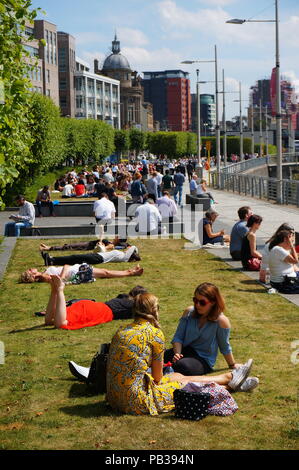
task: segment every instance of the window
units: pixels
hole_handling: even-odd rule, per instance
[[[33,27],[25,26],[25,36],[29,37],[34,36],[34,29]]]
[[[46,72],[46,82],[49,83],[50,83],[50,70],[47,69]]]
[[[67,81],[65,79],[61,79],[60,81],[59,79],[59,89],[62,90],[66,90],[67,88]]]
[[[47,89],[46,92],[46,96],[50,97],[51,95],[51,93],[50,89]]]
[[[39,52],[38,48],[36,48],[32,46],[25,45],[24,47],[27,52],[28,52],[31,57],[38,57],[39,53]]]
[[[67,100],[65,96],[61,97],[60,98],[60,106],[62,107],[66,107],[67,105]]]

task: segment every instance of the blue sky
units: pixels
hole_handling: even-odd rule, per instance
[[[200,81],[214,81],[214,63],[186,65],[179,63],[184,60],[208,60],[214,58],[214,45],[217,44],[219,76],[222,80],[222,68],[225,72],[227,91],[238,91],[238,81],[242,81],[242,99],[247,100],[250,87],[259,79],[268,78],[275,63],[275,23],[246,23],[242,25],[229,25],[224,22],[230,18],[275,19],[274,1],[264,0],[113,0],[86,0],[33,0],[32,5],[46,10],[46,15],[39,14],[38,18],[43,18],[56,24],[59,30],[67,32],[76,37],[76,55],[89,62],[93,69],[93,59],[97,58],[101,62],[110,52],[112,40],[116,31],[121,43],[122,52],[128,59],[133,70],[137,70],[140,74],[145,71],[180,69],[190,72],[191,88],[195,93],[196,69],[200,68]],[[293,81],[299,94],[299,0],[280,0],[279,12],[280,16],[280,49],[282,74]],[[239,111],[239,104],[232,101],[239,98],[237,94],[226,94],[227,118],[237,115]],[[214,93],[214,84],[201,84],[201,93]],[[249,106],[245,100],[243,106]]]

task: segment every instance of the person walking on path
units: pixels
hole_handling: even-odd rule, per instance
[[[183,187],[185,180],[185,176],[181,173],[180,169],[176,169],[176,173],[174,176],[175,189],[174,190],[174,197],[175,203],[179,205],[180,206],[182,206],[182,199]],[[179,202],[177,199],[177,195],[179,195]]]

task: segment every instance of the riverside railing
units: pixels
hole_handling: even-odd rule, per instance
[[[256,167],[267,164],[276,164],[276,156],[258,158],[237,163],[221,169],[219,176],[216,172],[211,173],[211,185],[215,188],[242,194],[261,199],[272,200],[276,201],[277,195],[277,180],[278,179],[241,173]],[[299,208],[299,181],[293,180],[282,180],[282,204],[289,205],[295,205]],[[284,162],[294,162],[298,161],[298,154],[296,155],[284,155]]]

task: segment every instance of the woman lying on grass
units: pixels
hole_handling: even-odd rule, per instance
[[[62,279],[56,275],[52,275],[49,282],[51,287],[51,291],[45,315],[45,326],[53,325],[57,328],[72,330],[94,326],[114,320],[132,318],[132,314],[133,300],[136,295],[140,293],[147,292],[142,286],[137,286],[130,291],[129,294],[121,294],[117,297],[106,302],[95,302],[91,300],[80,300],[74,303],[70,306],[66,306],[64,291],[65,285]]]
[[[51,279],[51,275],[55,275],[60,277],[63,281],[70,282],[75,278],[77,273],[79,272],[80,264],[73,265],[65,265],[62,267],[49,266],[44,272],[40,272],[35,268],[31,268],[22,273],[20,277],[20,282],[23,283],[46,282],[50,283]],[[133,268],[125,270],[113,270],[103,269],[92,267],[92,274],[95,279],[100,278],[116,278],[134,276],[139,276],[143,274],[143,269],[138,265]]]

